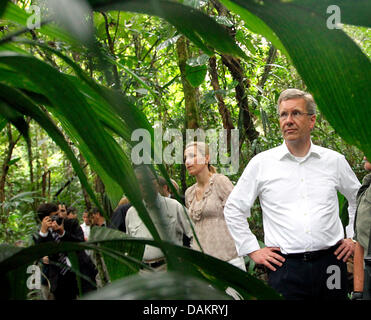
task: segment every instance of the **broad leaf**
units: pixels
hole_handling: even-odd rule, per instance
[[[108,248],[113,250],[121,252],[130,257],[141,261],[143,256],[144,250],[144,245],[140,243],[131,242],[123,241],[107,241],[101,244],[104,248]],[[115,259],[104,253],[103,254],[104,261],[108,271],[111,282],[135,273],[139,271],[139,266],[134,267],[130,264],[124,265]],[[96,241],[108,240],[113,237],[116,239],[121,238],[124,240],[129,237],[124,233],[117,230],[108,229],[103,227],[93,227],[90,234],[89,241],[95,242]]]
[[[229,35],[226,29],[211,18],[200,11],[184,5],[174,2],[162,0],[155,0],[149,1],[145,0],[111,1],[104,1],[89,0],[94,10],[100,11],[117,10],[130,11],[158,16],[164,19],[174,26],[184,35],[202,50],[209,55],[213,55],[213,48],[221,52],[242,57],[246,57],[245,53],[239,48],[235,42]]]
[[[99,203],[94,194],[80,165],[64,136],[53,122],[29,99],[16,89],[0,84],[0,99],[2,99],[14,109],[33,118],[36,121],[43,127],[56,143],[66,154],[70,161],[82,184],[95,204],[100,207]]]
[[[27,26],[27,21],[32,14],[28,13],[9,1],[7,7],[2,17],[2,19],[10,21],[18,24],[25,27]],[[50,37],[58,39],[60,41],[64,41],[70,43],[75,43],[72,37],[66,32],[57,27],[53,24],[48,24],[41,26],[37,31]]]
[[[371,157],[371,127],[369,123],[371,116],[371,109],[368,104],[371,99],[371,92],[368,87],[371,82],[371,64],[369,58],[364,55],[359,47],[340,29],[329,29],[326,22],[329,16],[325,11],[319,12],[318,1],[313,0],[283,1],[266,0],[262,3],[251,0],[236,0],[230,1],[222,0],[228,7],[245,19],[248,14],[254,14],[268,26],[270,30],[261,30],[261,34],[273,42],[271,38],[272,32],[276,34],[286,49],[296,68],[312,94],[325,117],[345,141],[358,147],[369,157]],[[344,6],[341,11],[346,20],[354,24],[364,24],[370,8],[370,2],[362,1],[340,1]]]
[[[105,287],[98,291],[84,296],[83,300],[227,300],[231,298],[222,291],[212,287],[207,282],[194,277],[186,276],[183,274],[175,272],[168,272],[164,273],[156,272],[140,275],[130,276]]]
[[[197,87],[201,85],[205,79],[207,72],[207,67],[204,65],[195,66],[191,66],[187,64],[185,68],[186,76],[186,77],[188,81],[193,87]]]

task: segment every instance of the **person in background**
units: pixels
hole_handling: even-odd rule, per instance
[[[287,299],[347,299],[348,288],[346,260],[354,253],[353,226],[356,204],[356,196],[360,183],[343,155],[337,152],[312,144],[311,133],[316,121],[316,106],[313,98],[310,94],[297,89],[287,89],[281,93],[277,103],[279,122],[284,141],[282,145],[260,153],[251,159],[230,195],[224,209],[224,215],[240,255],[248,255],[255,263],[265,265],[269,270],[268,284]],[[247,218],[257,197],[262,208],[265,247],[261,249],[255,236],[250,230]],[[348,199],[349,224],[346,228],[346,238],[344,238],[344,230],[339,216],[338,191]],[[336,280],[333,284],[331,276]]]
[[[88,216],[90,221],[91,221],[91,227],[94,226],[104,227],[107,225],[106,222],[106,221],[103,215],[97,207],[95,207],[90,211]]]
[[[90,223],[88,215],[89,215],[88,211],[84,211],[82,217],[82,218],[84,222],[79,226],[82,228],[84,235],[85,242],[86,241],[88,241],[90,233]]]
[[[183,233],[191,238],[192,232],[186,216],[185,208],[176,200],[162,196],[159,192],[159,186],[155,176],[148,166],[143,165],[135,168],[135,171],[145,206],[162,239],[172,242],[182,246]],[[126,217],[126,224],[127,234],[134,237],[154,239],[141,219],[135,207],[131,207],[128,211]],[[149,266],[156,269],[156,271],[162,271],[166,269],[166,263],[164,253],[157,247],[146,245],[143,257],[143,261]]]
[[[67,207],[67,218],[70,219],[78,219],[77,217],[76,208],[74,207]]]
[[[370,244],[371,220],[371,163],[364,156],[364,169],[369,172],[363,179],[362,185],[357,194],[357,208],[354,226],[355,228],[355,237],[356,243],[354,257],[354,277],[353,281],[354,285],[354,290],[352,294],[352,300],[371,300],[371,288],[370,284],[371,280],[371,275],[364,264],[364,257],[368,255],[370,256],[371,251],[369,246]]]
[[[159,187],[160,187],[159,191],[162,196],[171,198],[177,200],[174,193],[173,192],[170,187],[169,187],[165,178],[161,176],[159,176],[158,179]],[[179,187],[175,180],[171,178],[170,179],[170,180],[177,191],[177,192],[179,195],[181,201],[180,201],[182,205],[185,205],[185,197],[179,193]]]
[[[128,199],[126,198],[128,197],[122,197],[112,215],[111,220],[109,227],[126,233],[126,229],[125,220],[127,212],[132,205],[130,204]]]
[[[56,204],[50,203],[46,203],[39,206],[37,210],[38,218],[40,222],[40,229],[37,235],[34,235],[35,244],[47,242],[84,242],[83,233],[78,223],[75,219],[68,219],[64,218]],[[50,291],[54,296],[56,300],[67,300],[76,299],[78,292],[76,277],[74,273],[70,269],[72,265],[66,253],[61,252],[51,255],[46,261],[43,257],[43,262],[48,264],[47,272],[47,276],[51,284]],[[97,272],[91,260],[86,254],[84,250],[77,251],[78,261],[80,272],[90,279],[90,281],[94,281]],[[82,292],[85,293],[94,290],[94,286],[90,282],[85,279],[81,278]]]
[[[232,182],[225,176],[216,172],[216,168],[210,164],[210,158],[208,145],[202,142],[191,142],[186,147],[184,152],[185,164],[188,173],[196,178],[196,183],[187,189],[185,193],[185,202],[191,219],[194,225],[197,237],[204,252],[215,257],[228,262],[245,271],[246,271],[245,263],[243,258],[238,256],[233,239],[228,229],[224,218],[223,209],[229,195],[233,188]],[[194,238],[190,246],[194,249],[201,250]]]
[[[158,176],[159,192],[162,196],[174,199],[174,200],[178,201],[172,191],[169,187],[165,178],[161,176]],[[170,178],[171,181],[178,193],[181,201],[180,203],[184,206],[185,206],[185,198],[183,195],[179,194],[179,187],[175,180]],[[191,238],[190,238],[185,234],[183,234],[183,241],[182,239],[183,246],[190,247]]]
[[[67,218],[67,208],[66,204],[62,203],[59,203],[58,206],[58,215],[64,219]]]

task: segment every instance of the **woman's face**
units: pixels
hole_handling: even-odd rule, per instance
[[[203,156],[202,157],[202,153],[198,151],[196,146],[194,145],[187,148],[184,153],[185,163],[186,168],[190,175],[196,175],[200,172],[206,167],[207,169],[207,165],[209,161],[209,155]]]

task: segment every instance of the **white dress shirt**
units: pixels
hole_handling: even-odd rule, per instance
[[[85,238],[88,239],[89,239],[90,233],[90,225],[86,225],[85,221],[84,223],[83,223],[79,226],[82,228],[84,235]]]
[[[306,156],[302,158],[295,158],[289,151],[285,143],[281,145],[256,155],[248,164],[228,199],[225,206],[224,213],[228,227],[236,243],[237,252],[240,256],[248,254],[260,248],[257,239],[250,229],[247,220],[250,215],[250,210],[258,196],[263,214],[264,241],[266,246],[279,247],[283,254],[322,250],[331,247],[344,237],[343,227],[339,215],[339,209],[337,191],[343,194],[348,200],[349,224],[346,228],[347,237],[353,237],[353,226],[356,207],[356,196],[360,183],[343,155],[331,150],[312,144]]]
[[[155,203],[156,208],[148,206],[144,201],[144,203],[148,212],[160,235],[162,240],[166,240],[174,243],[178,245],[182,245],[183,235],[184,234],[190,238],[192,234],[191,228],[186,216],[187,214],[187,209],[180,204],[177,200],[161,196],[159,193]],[[136,209],[132,206],[127,212],[126,219],[125,219],[127,234],[134,237],[154,239],[151,234],[139,216]],[[159,259],[164,257],[163,252],[157,247],[146,245],[143,257],[143,261],[149,261]],[[161,218],[158,217],[158,212],[161,212]]]

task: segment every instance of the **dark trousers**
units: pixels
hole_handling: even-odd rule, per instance
[[[319,300],[343,300],[347,299],[348,288],[347,271],[346,263],[341,260],[337,260],[336,256],[331,251],[317,258],[306,260],[296,257],[284,256],[286,260],[281,267],[275,266],[277,271],[269,271],[268,285],[283,295],[284,299],[295,300],[302,300],[306,299]]]
[[[76,277],[75,273],[74,273],[70,271],[66,271],[68,272],[64,275],[59,275],[56,289],[54,293],[55,299],[56,300],[72,300],[76,299],[78,292]]]

